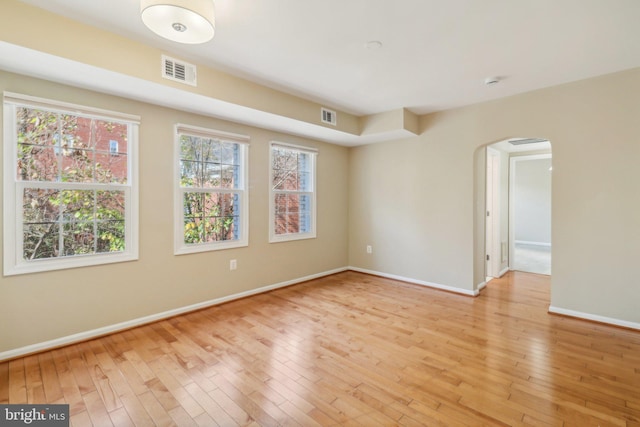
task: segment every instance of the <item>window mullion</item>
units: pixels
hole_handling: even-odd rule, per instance
[[[58,238],[58,257],[64,256],[64,213],[67,207],[63,203],[62,190],[58,194],[60,208],[59,209],[57,225],[59,235]]]

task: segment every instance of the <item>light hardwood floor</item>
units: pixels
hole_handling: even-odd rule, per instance
[[[73,426],[131,425],[274,426],[278,425],[431,426],[517,425],[640,426],[640,332],[548,314],[549,277],[517,272],[491,282],[477,299],[353,272],[346,272],[162,321],[102,338],[0,364],[0,403],[69,403]]]

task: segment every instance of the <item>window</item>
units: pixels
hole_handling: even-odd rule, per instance
[[[137,149],[138,117],[4,92],[4,275],[10,275],[132,260],[138,258],[137,237]],[[120,155],[116,158],[110,151],[110,140],[119,141]]]
[[[248,137],[244,136],[179,124],[176,128],[176,164],[175,219],[175,254],[181,254],[248,246],[248,192],[246,187],[248,180]]]
[[[117,140],[110,140],[109,143],[109,151],[111,155],[118,155],[118,150],[119,144]]]
[[[315,166],[317,153],[315,149],[274,142],[270,146],[271,159],[270,188],[270,242],[276,242],[312,238],[316,237],[315,219],[316,215],[315,174]]]

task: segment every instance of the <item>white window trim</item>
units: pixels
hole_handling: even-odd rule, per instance
[[[4,138],[4,164],[3,247],[4,275],[8,276],[130,261],[138,259],[138,167],[138,134],[139,116],[126,114],[7,92],[4,92],[3,108]],[[17,154],[17,134],[16,107],[35,108],[84,116],[129,124],[128,129],[127,184],[95,185],[101,189],[108,190],[120,190],[125,192],[125,248],[124,252],[83,255],[25,261],[23,257],[22,223],[22,201],[23,188],[29,186],[27,182],[18,181],[16,160]],[[76,188],[71,184],[42,182],[37,184],[38,187],[64,188]]]
[[[174,255],[180,255],[228,249],[248,246],[249,242],[249,179],[248,175],[249,167],[249,136],[210,129],[178,123],[175,127],[174,136]],[[183,192],[198,192],[198,188],[181,188],[180,183],[180,134],[185,134],[198,137],[219,139],[239,144],[242,148],[242,188],[227,191],[231,193],[239,193],[241,198],[241,210],[240,214],[241,234],[240,239],[196,244],[184,244],[184,219]],[[215,189],[214,192],[225,192],[225,189]]]
[[[275,141],[271,141],[269,147],[269,243],[274,243],[317,238],[316,237],[317,209],[317,188],[316,184],[317,168],[317,160],[318,150],[315,148],[297,145]],[[281,147],[311,154],[310,158],[312,170],[312,191],[310,192],[312,201],[311,222],[311,231],[302,233],[276,234],[275,229],[275,192],[273,188],[273,147]]]

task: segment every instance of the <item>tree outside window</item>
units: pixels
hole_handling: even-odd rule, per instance
[[[25,272],[64,268],[58,261],[83,256],[84,261],[69,266],[116,261],[87,260],[86,256],[117,254],[124,255],[129,259],[137,257],[137,248],[126,247],[133,242],[127,211],[132,205],[129,149],[134,123],[89,115],[73,114],[60,109],[26,105],[8,103],[5,98],[5,123],[14,133],[5,139],[5,144],[12,144],[13,160],[5,159],[5,167],[16,172],[5,185],[5,216],[17,204],[19,216],[11,215],[14,227],[15,239],[9,244],[5,228],[5,251],[10,250],[13,266],[21,265]],[[118,151],[112,152],[113,141],[117,141]],[[7,194],[7,186],[13,186],[13,194]],[[24,265],[37,261],[41,263],[28,267]]]
[[[247,245],[247,192],[245,188],[246,182],[247,144],[218,136],[215,131],[208,131],[198,128],[197,133],[191,128],[181,124],[178,129],[178,167],[177,206],[180,210],[177,214],[179,223],[176,227],[176,253],[187,253]]]

